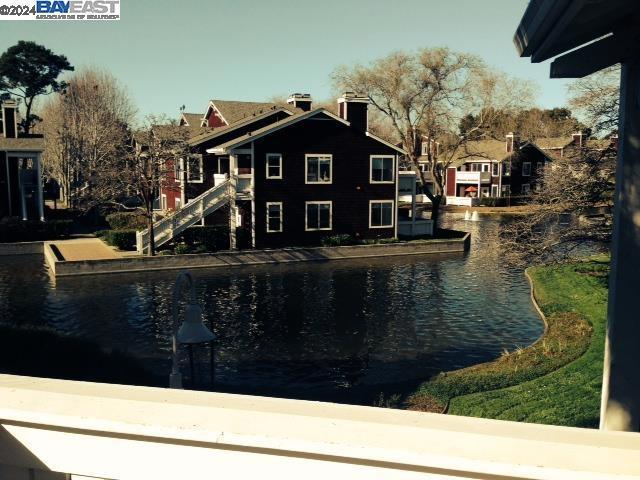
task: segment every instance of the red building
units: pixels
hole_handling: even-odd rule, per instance
[[[521,141],[517,134],[508,133],[504,142],[495,139],[471,141],[458,151],[447,171],[446,180],[446,199],[448,205],[466,205],[470,206],[479,204],[480,198],[487,197],[499,198],[516,196],[525,197],[539,187],[542,173],[549,163],[567,154],[569,150],[577,148],[606,148],[616,138],[609,140],[593,140],[581,133],[575,133],[570,137],[540,138],[535,141]]]

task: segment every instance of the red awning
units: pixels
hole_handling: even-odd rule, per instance
[[[479,190],[476,187],[472,186],[465,188],[465,192],[476,192]]]

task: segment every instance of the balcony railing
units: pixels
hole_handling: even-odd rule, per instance
[[[478,182],[483,183],[491,181],[491,172],[476,172],[460,171],[456,171],[456,180],[459,182],[472,182],[476,183]]]
[[[0,478],[66,479],[65,474],[107,479],[189,479],[194,478],[363,479],[486,478],[499,479],[605,479],[633,478],[640,473],[640,434],[539,425],[367,407],[248,396],[0,375]]]

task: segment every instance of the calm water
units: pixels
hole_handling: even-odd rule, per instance
[[[194,270],[199,300],[216,335],[216,389],[221,391],[353,403],[371,404],[379,394],[407,393],[432,374],[492,359],[505,350],[532,343],[542,332],[542,325],[531,304],[528,284],[521,271],[511,271],[503,267],[498,254],[481,246],[494,242],[499,220],[492,216],[476,223],[463,221],[458,214],[446,215],[445,226],[472,231],[472,248],[470,254],[434,255],[276,266],[248,267],[223,270]],[[0,257],[0,317],[4,323],[45,325],[65,333],[94,340],[108,349],[120,349],[140,357],[151,370],[163,375],[169,370],[171,289],[177,273],[128,274],[51,280],[39,255],[9,259]],[[208,349],[196,349],[196,378],[202,388],[208,388]],[[183,372],[190,370],[183,360]]]

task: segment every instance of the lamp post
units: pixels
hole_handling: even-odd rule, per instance
[[[196,298],[195,282],[189,271],[179,273],[174,286],[172,301],[173,326],[172,345],[172,368],[170,376],[170,388],[182,389],[182,376],[179,370],[177,354],[179,344],[188,344],[189,348],[191,372],[193,377],[193,359],[191,347],[194,344],[209,342],[213,342],[214,338],[214,334],[204,325],[202,318],[202,310],[197,303]],[[185,312],[183,324],[178,328],[178,303],[181,293],[188,288],[190,292],[190,299]],[[212,344],[211,352],[212,358],[214,353]]]

